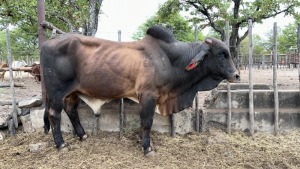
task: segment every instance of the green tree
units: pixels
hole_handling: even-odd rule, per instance
[[[253,54],[254,62],[260,62],[261,60],[261,56],[266,54],[270,54],[271,51],[269,47],[269,43],[268,40],[266,40],[262,39],[259,35],[254,35],[252,40],[253,42]],[[241,59],[241,63],[244,64],[248,64],[249,58],[249,38],[247,37],[241,42],[240,47],[240,54],[239,52]]]
[[[215,1],[207,0],[169,0],[164,4],[165,8],[161,12],[167,15],[170,13],[181,11],[187,11],[191,15],[190,20],[194,22],[202,23],[203,27],[211,26],[214,30],[220,34],[223,41],[225,37],[225,20],[229,21],[231,27],[230,38],[230,50],[233,56],[237,59],[237,48],[240,44],[242,40],[246,38],[248,34],[248,31],[241,35],[239,35],[241,28],[247,29],[248,24],[248,19],[251,18],[253,23],[262,23],[264,19],[270,18],[282,13],[286,15],[298,15],[296,8],[300,6],[299,0],[256,0],[252,1],[246,0],[213,0]]]
[[[5,31],[1,30],[0,31],[0,62],[2,62],[6,60],[6,43],[5,38],[6,40],[5,35]]]
[[[159,12],[158,13],[150,18],[138,28],[137,32],[134,33],[132,37],[133,39],[138,40],[145,36],[146,30],[150,27],[157,24],[164,25],[168,27],[171,27],[174,34],[177,39],[181,41],[191,42],[195,40],[193,27],[189,26],[189,22],[186,20],[178,13],[173,14],[162,17]],[[204,38],[203,34],[200,31],[198,34],[198,40],[203,40]]]
[[[297,48],[297,24],[295,23],[292,24],[289,24],[289,25],[282,29],[278,35],[278,52],[282,54],[284,54],[288,52],[291,47]]]
[[[46,0],[45,3],[46,16],[46,20],[52,23],[57,27],[61,29],[66,32],[71,32],[78,31],[81,27],[83,30],[83,34],[88,35],[93,35],[97,29],[98,23],[98,16],[100,12],[100,8],[103,0],[50,0]],[[33,27],[37,28],[37,0],[21,0],[23,1],[15,0],[0,0],[0,16],[2,19],[2,26],[8,20],[12,24],[19,27],[25,31],[32,31],[37,32],[36,29],[32,29]]]
[[[12,42],[11,45],[12,50],[12,54],[16,53],[14,58],[17,59],[23,57],[24,53],[36,53],[33,55],[36,59],[38,57],[37,52],[37,7],[37,0],[0,0],[0,29],[4,29],[6,27],[7,23],[11,23],[14,27],[14,29],[11,33]],[[81,27],[82,31],[83,29],[83,34],[88,35],[95,35],[97,30],[98,22],[98,15],[100,12],[100,8],[103,0],[50,0],[45,0],[45,7],[46,21],[53,23],[57,27],[62,30],[66,32],[70,32],[79,31]],[[0,36],[0,42],[5,41],[5,36]],[[0,46],[0,51],[7,51],[1,47]],[[13,37],[18,37],[16,41],[13,40]],[[51,30],[46,33],[50,36]],[[5,47],[7,44],[0,43]],[[6,55],[6,53],[2,52],[1,55]],[[36,48],[33,48],[34,45]]]
[[[27,34],[25,34],[21,32],[23,31],[18,28],[16,28],[10,31],[10,37],[12,56],[14,60],[24,60],[28,62],[34,61],[37,60],[38,56],[37,43],[37,38],[31,34],[25,33]],[[0,60],[2,60],[2,61],[6,60],[7,53],[6,44],[6,32],[7,31],[4,30],[0,31]]]

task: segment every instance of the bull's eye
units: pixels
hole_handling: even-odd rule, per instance
[[[228,58],[227,57],[227,52],[226,51],[222,51],[219,53],[219,57],[222,59]]]

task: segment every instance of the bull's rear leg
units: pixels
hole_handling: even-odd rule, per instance
[[[144,155],[148,156],[152,156],[154,155],[154,151],[150,145],[151,140],[150,135],[151,128],[153,123],[153,118],[155,110],[156,103],[156,99],[153,97],[145,97],[147,98],[142,98],[141,105],[142,103],[142,108],[140,116],[141,120],[141,133],[140,133],[142,141],[142,146],[144,151]]]
[[[62,103],[62,99],[49,99],[49,106],[48,119],[51,125],[52,129],[53,136],[55,144],[58,149],[62,149],[67,146],[66,145],[64,142],[61,131],[61,119]]]
[[[76,94],[72,94],[66,98],[64,104],[64,109],[70,120],[72,124],[76,134],[80,139],[81,140],[83,140],[87,138],[87,136],[80,122],[80,120],[78,114],[78,110],[77,110],[79,103],[80,99],[79,98]]]

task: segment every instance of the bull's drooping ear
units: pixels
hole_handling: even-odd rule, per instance
[[[212,39],[208,38],[204,41],[207,42],[205,43],[212,44]]]
[[[189,71],[190,70],[194,69],[204,58],[204,57],[208,52],[208,51],[210,48],[209,44],[213,43],[212,42],[212,40],[210,39],[206,39],[204,43],[201,45],[201,49],[199,53],[195,56],[189,64],[190,65],[187,65],[185,69]]]

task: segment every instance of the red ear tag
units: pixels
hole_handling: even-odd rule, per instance
[[[196,67],[196,63],[193,63],[189,64],[186,68],[186,70],[190,70],[195,68]]]

